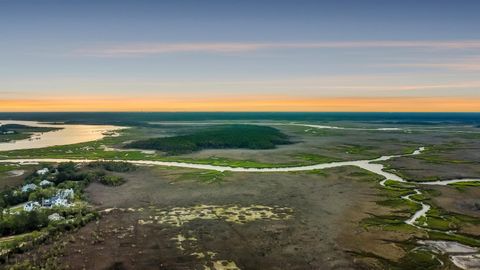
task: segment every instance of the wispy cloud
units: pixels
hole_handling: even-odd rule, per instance
[[[443,69],[461,71],[480,71],[480,57],[471,57],[473,58],[462,59],[450,61],[425,62],[417,63],[402,63],[385,65],[385,66],[408,67],[432,68],[437,69]]]
[[[122,56],[130,56],[149,55],[173,53],[192,52],[215,53],[233,53],[248,52],[272,49],[311,49],[334,48],[340,49],[343,48],[418,48],[441,49],[480,49],[480,40],[461,40],[457,41],[335,41],[286,43],[284,42],[260,43],[250,42],[188,43],[148,43],[120,44],[109,46],[102,46],[78,49],[75,53],[81,55],[109,57]]]
[[[370,75],[364,74],[360,75],[314,76],[309,77],[297,76],[280,78],[260,79],[246,79],[218,80],[214,79],[194,80],[166,80],[149,78],[141,79],[133,77],[92,79],[88,78],[51,78],[19,81],[5,79],[0,81],[0,93],[4,90],[17,97],[33,95],[27,92],[39,93],[50,98],[57,96],[57,93],[62,93],[61,97],[69,97],[73,99],[72,95],[82,94],[87,96],[93,94],[104,93],[110,95],[132,97],[143,95],[149,95],[157,93],[167,93],[171,96],[175,96],[184,98],[190,96],[198,98],[207,96],[211,97],[241,93],[246,96],[265,94],[281,94],[295,92],[297,96],[324,97],[355,96],[410,96],[433,95],[440,96],[449,95],[453,90],[459,95],[474,95],[479,96],[480,80],[475,80],[440,78],[435,74],[422,73],[420,76],[410,73],[404,74]]]

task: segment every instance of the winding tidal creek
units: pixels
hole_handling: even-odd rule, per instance
[[[379,162],[398,157],[420,155],[425,149],[425,147],[421,147],[409,154],[399,155],[383,156],[375,159],[324,163],[305,166],[284,167],[272,168],[249,168],[235,167],[179,162],[174,162],[147,160],[107,160],[117,162],[126,162],[134,164],[176,167],[220,171],[258,173],[285,172],[293,172],[308,171],[331,168],[346,166],[355,166],[384,177],[379,185],[385,186],[386,181],[389,180],[400,182],[407,182],[407,181],[399,176],[384,170],[384,166]],[[75,125],[46,125],[35,122],[27,122],[11,121],[20,124],[44,126],[61,127],[62,129],[58,131],[42,133],[39,139],[29,140],[25,140],[9,143],[0,143],[0,151],[34,148],[40,148],[55,145],[70,144],[94,140],[102,138],[106,132],[111,132],[120,129],[119,127],[109,126]],[[428,245],[424,240],[418,243],[431,247],[445,246],[454,247],[462,247],[462,249],[457,249],[453,248],[454,252],[450,252],[449,249],[442,249],[434,248],[435,250],[448,255],[451,261],[457,266],[463,269],[480,269],[480,254],[478,249],[466,246],[456,242],[440,241],[428,241]],[[404,222],[405,223],[427,231],[429,229],[422,227],[417,224],[418,220],[427,214],[431,206],[423,202],[417,201],[411,198],[412,195],[418,194],[422,194],[419,188],[412,187],[412,193],[401,198],[418,204],[422,207]],[[0,160],[1,163],[14,163],[18,164],[27,163],[57,163],[64,162],[87,163],[99,160],[81,159],[62,159],[36,158],[34,159],[8,159]],[[449,180],[422,182],[408,182],[418,185],[447,185],[452,183],[480,181],[480,179],[449,179]],[[315,125],[307,125],[307,126],[315,128]],[[7,121],[1,121],[2,124]]]

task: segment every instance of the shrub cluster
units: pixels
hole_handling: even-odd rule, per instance
[[[104,161],[95,161],[97,162],[92,162],[88,164],[89,169],[90,168],[97,169],[103,169],[107,171],[116,172],[128,172],[136,170],[136,166],[130,163],[126,162],[122,162]]]

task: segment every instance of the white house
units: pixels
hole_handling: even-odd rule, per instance
[[[70,189],[62,189],[58,191],[56,195],[50,198],[46,199],[42,199],[42,206],[45,207],[49,207],[58,206],[67,207],[71,204],[68,202],[74,198],[74,191],[71,187]]]
[[[31,211],[35,209],[40,207],[40,204],[38,202],[30,201],[28,202],[24,205],[24,211],[30,212]]]
[[[46,180],[42,180],[39,184],[42,188],[43,187],[49,186],[53,184],[51,181]]]
[[[61,198],[57,197],[53,197],[55,198],[52,198],[52,206],[57,206],[68,207],[70,205],[68,201],[68,200]]]
[[[31,184],[27,184],[25,185],[21,188],[22,192],[28,192],[28,191],[37,189],[37,185],[36,185],[32,183]]]
[[[49,171],[49,169],[48,168],[44,168],[39,170],[38,170],[35,172],[39,175],[44,175],[48,173]]]

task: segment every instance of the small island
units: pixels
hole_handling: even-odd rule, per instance
[[[19,140],[28,139],[35,133],[40,133],[54,131],[62,128],[44,127],[36,127],[19,124],[6,124],[0,126],[0,142],[6,142]]]
[[[266,126],[236,124],[238,125],[221,125],[212,127],[204,130],[200,130],[190,134],[170,137],[157,138],[135,141],[126,145],[125,148],[133,148],[140,149],[157,150],[165,152],[169,155],[184,154],[206,149],[231,149],[235,148],[254,149],[272,149],[279,145],[292,144],[287,135],[274,128]]]

